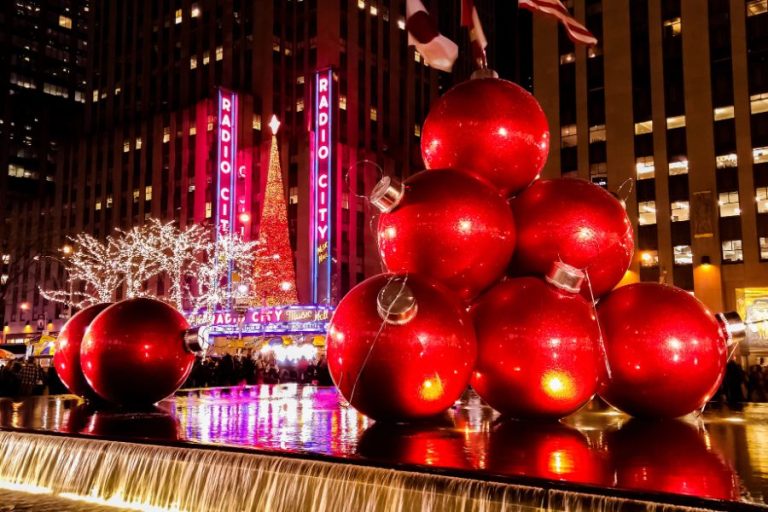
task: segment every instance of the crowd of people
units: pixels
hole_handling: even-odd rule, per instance
[[[295,382],[303,384],[326,385],[333,385],[328,369],[326,360],[324,356],[309,360],[301,358],[297,361],[280,363],[272,356],[265,356],[261,354],[255,357],[243,356],[232,356],[227,354],[219,358],[197,358],[195,362],[191,373],[183,387],[189,388],[265,384],[273,384],[289,382]]]
[[[16,361],[0,366],[0,397],[11,397],[26,396],[36,394],[55,394],[68,393],[52,365],[47,368],[43,368],[39,361],[28,358],[20,361]]]
[[[760,357],[758,363],[751,365],[746,372],[741,365],[732,359],[726,366],[726,372],[717,398],[731,405],[736,405],[745,402],[768,402],[768,368],[765,367],[765,360]]]

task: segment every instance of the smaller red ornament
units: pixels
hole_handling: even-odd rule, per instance
[[[382,274],[368,279],[354,287],[340,302],[329,325],[327,352],[329,372],[341,395],[362,413],[377,420],[404,421],[434,416],[448,409],[460,396],[467,386],[476,355],[476,343],[471,323],[459,300],[439,284],[415,275]]]
[[[129,406],[145,406],[153,404],[175,392],[184,382],[192,368],[194,353],[186,347],[185,336],[189,326],[183,315],[170,306],[157,300],[146,298],[135,298],[122,301],[107,308],[94,319],[85,334],[81,347],[81,363],[86,380],[98,395],[109,402]]]
[[[80,361],[80,350],[83,337],[89,325],[97,315],[111,305],[107,303],[91,305],[77,313],[67,321],[56,340],[53,362],[56,371],[62,382],[71,393],[87,399],[93,399],[97,396],[84,377]]]
[[[739,499],[740,491],[736,473],[694,427],[678,420],[647,421],[634,419],[627,423],[617,432],[607,433],[607,444],[616,472],[616,487],[647,492],[691,495],[701,498],[734,501]]]
[[[602,188],[585,180],[565,178],[538,181],[511,201],[517,225],[518,241],[512,271],[516,274],[546,274],[555,262],[561,261],[587,272],[593,295],[597,298],[612,290],[620,281],[630,265],[634,248],[633,230],[628,216],[620,201]],[[581,292],[587,299],[591,299],[589,287],[586,283]]]
[[[724,328],[701,302],[685,291],[675,287],[652,283],[637,283],[619,288],[601,300],[598,306],[598,314],[612,376],[604,376],[599,395],[612,405],[633,416],[675,418],[701,408],[716,392],[724,373],[727,356]]]
[[[440,282],[466,300],[470,300],[504,275],[515,248],[515,225],[511,210],[505,199],[483,180],[452,170],[438,170],[417,173],[400,184],[386,176],[371,193],[371,202],[382,211],[378,223],[378,241],[380,254],[388,272],[416,273]]]
[[[481,297],[474,306],[473,314],[478,343],[478,360],[472,379],[472,386],[487,403],[503,415],[518,418],[561,418],[576,411],[592,398],[597,389],[600,371],[599,331],[592,306],[578,294],[584,275],[576,269],[558,264],[549,277],[549,283],[534,277],[511,279],[497,285]]]
[[[514,83],[496,78],[478,78],[461,83],[451,89],[434,103],[423,125],[421,146],[424,160],[428,169],[451,168],[481,176],[493,183],[504,196],[518,193],[536,179],[546,162],[549,150],[550,137],[547,119],[538,101],[526,90]]]

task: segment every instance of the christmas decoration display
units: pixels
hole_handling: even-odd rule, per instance
[[[461,83],[450,90],[434,103],[424,123],[421,142],[424,160],[428,169],[454,169],[479,175],[493,183],[503,195],[517,194],[537,178],[547,159],[550,141],[547,119],[536,99],[521,87],[511,82],[494,78],[478,78]]]
[[[740,496],[740,487],[734,471],[715,450],[710,439],[706,439],[695,427],[678,420],[647,421],[632,419],[617,431],[608,434],[607,443],[616,475],[616,487],[645,491],[692,495],[704,498],[727,500],[738,500]]]
[[[100,397],[109,402],[126,406],[148,406],[170,395],[182,385],[191,370],[195,354],[185,346],[185,335],[189,327],[183,316],[171,306],[157,300],[146,298],[133,298],[116,303],[96,316],[86,331],[81,347],[81,363],[86,381]]]
[[[71,393],[91,400],[97,396],[85,380],[80,361],[80,353],[82,340],[88,326],[97,315],[111,305],[107,303],[90,306],[76,314],[67,321],[56,340],[53,361],[56,372],[63,383]]]
[[[602,363],[599,348],[599,331],[592,306],[578,294],[584,276],[578,270],[559,263],[548,277],[548,282],[536,277],[511,279],[498,284],[479,299],[472,310],[478,344],[478,359],[472,379],[472,386],[487,403],[504,415],[519,418],[559,418],[573,413],[591,399],[596,392]]]
[[[359,411],[376,420],[401,421],[434,416],[444,411],[456,401],[467,386],[475,359],[476,343],[471,323],[459,300],[442,286],[420,276],[396,274],[382,274],[368,279],[354,287],[340,302],[329,325],[327,356],[331,377],[345,399]]]
[[[453,170],[436,170],[417,173],[401,183],[386,176],[371,193],[371,202],[382,211],[378,223],[378,245],[383,262],[390,272],[415,272],[440,282],[466,300],[471,299],[503,275],[515,249],[515,225],[511,210],[505,200],[491,186],[479,179]]]
[[[588,281],[582,289],[584,296],[591,299],[590,288],[596,298],[610,291],[623,277],[630,264],[634,248],[632,227],[626,211],[618,200],[602,188],[585,180],[562,178],[547,180],[539,180],[511,201],[517,225],[518,242],[512,267],[513,273],[545,275],[556,261],[562,261],[587,273]]]
[[[365,430],[357,445],[359,454],[368,458],[391,463],[446,467],[465,469],[469,467],[468,453],[465,449],[465,433],[455,428],[449,420],[443,425],[433,423],[421,424],[395,425],[379,422]]]
[[[700,409],[715,393],[723,376],[727,357],[726,342],[721,325],[702,303],[686,291],[670,286],[653,283],[637,283],[620,288],[603,298],[598,305],[598,314],[612,374],[604,377],[599,393],[610,404],[633,416],[652,417],[678,417]]]
[[[558,422],[525,422],[505,420],[496,425],[490,433],[487,467],[491,471],[503,474],[513,474],[539,478],[605,486],[612,485],[612,474],[610,462],[604,454],[590,447],[588,441],[582,433],[575,429]]]
[[[271,142],[269,164],[263,209],[259,226],[259,246],[269,249],[269,256],[257,259],[255,266],[255,273],[258,277],[256,296],[256,303],[263,306],[288,305],[298,304],[293,254],[290,244],[286,205],[276,133],[279,124],[275,124]]]

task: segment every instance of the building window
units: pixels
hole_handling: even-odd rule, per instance
[[[363,0],[358,0],[357,4],[359,9],[364,10],[366,7],[365,1]]]
[[[205,51],[203,55],[203,57],[202,61],[203,65],[207,65],[210,61],[210,56],[208,51]]]
[[[768,213],[768,187],[760,187],[756,189],[756,193],[757,209],[758,213]]]
[[[196,69],[197,67],[197,56],[194,56],[190,57],[190,69]]]
[[[656,212],[655,201],[638,202],[639,217],[638,219],[639,225],[654,225],[657,223],[656,216]]]
[[[106,208],[112,208],[113,204],[113,199],[112,195],[108,195],[106,198]]]
[[[163,130],[163,143],[168,143],[170,140],[170,128],[168,127],[164,127]]]
[[[253,115],[252,124],[252,129],[255,130],[261,130],[261,115],[259,114],[255,114]]]
[[[768,162],[768,147],[753,148],[753,163],[758,164]]]
[[[752,114],[756,114],[761,113],[768,111],[768,93],[762,93],[750,96],[750,109]]]
[[[212,216],[212,202],[206,202],[205,207],[205,218],[211,218]]]
[[[133,202],[136,203],[139,201],[140,195],[140,190],[138,189],[134,189],[133,192],[132,196],[133,198]]]
[[[300,99],[298,99],[296,103],[296,111],[299,112],[303,112],[304,108],[304,99],[302,98]]]
[[[369,117],[371,121],[377,121],[377,117],[378,117],[377,113],[377,109],[375,107],[371,107],[369,113]]]
[[[736,191],[732,192],[719,193],[718,203],[721,217],[731,217],[740,215],[741,212],[739,206],[739,193]]]
[[[215,57],[216,61],[220,61],[223,60],[223,48],[224,47],[220,46],[216,48],[215,53]]]
[[[753,16],[761,14],[768,12],[768,0],[750,0],[746,2],[747,16]]]
[[[714,120],[717,121],[730,119],[734,118],[734,106],[728,106],[726,107],[720,107],[714,109]]]
[[[663,21],[664,22],[665,35],[668,35],[674,37],[680,36],[682,32],[682,28],[681,19],[678,17]]]
[[[684,115],[680,116],[670,117],[666,120],[668,130],[684,127],[686,126],[686,119]]]
[[[734,152],[730,154],[722,155],[716,157],[716,166],[718,169],[735,168],[738,166],[738,161],[737,156]]]
[[[196,127],[195,125],[191,125],[188,131],[189,136],[193,136],[196,135]]]
[[[198,4],[197,3],[193,3],[191,7],[190,16],[192,18],[196,18],[200,16],[200,9]]]
[[[298,204],[298,187],[294,186],[289,188],[289,204]]]
[[[768,260],[768,237],[760,237],[759,239],[760,251],[760,256],[761,260]]]
[[[722,257],[725,262],[743,262],[742,240],[726,240],[722,242]]]
[[[636,167],[637,179],[641,180],[654,178],[655,174],[655,166],[653,156],[648,156],[644,157],[640,157],[636,159]]]
[[[561,55],[560,56],[560,64],[567,64],[575,62],[575,54],[573,52]]]
[[[142,141],[141,137],[137,137],[135,140],[135,148],[136,150],[140,150],[142,147]]]
[[[676,201],[671,203],[671,222],[681,222],[689,220],[689,201]]]
[[[648,250],[642,252],[640,258],[640,262],[642,267],[653,267],[658,266],[658,250]]]
[[[175,23],[178,24],[182,23],[183,19],[183,14],[182,9],[177,9],[175,12]]]
[[[690,245],[681,245],[679,246],[674,246],[673,250],[674,256],[674,265],[692,265],[693,261],[693,256],[692,249]]]
[[[339,98],[339,107],[342,111],[347,109],[347,96],[345,95],[340,95]]]
[[[372,5],[371,4],[369,11],[372,16],[377,16],[378,14],[378,10],[376,6]]]
[[[589,143],[601,142],[606,141],[606,129],[605,125],[598,125],[589,127]]]
[[[414,134],[416,137],[420,137],[421,135],[421,128],[419,124],[415,124],[414,127]]]
[[[71,29],[72,27],[72,19],[66,16],[60,15],[58,20],[59,26],[60,26],[67,29]]]
[[[125,140],[123,146],[123,152],[125,153],[129,152],[131,148],[130,141],[131,140]]]
[[[653,124],[652,120],[647,120],[649,121],[635,123],[635,135],[640,135],[645,134],[652,133],[653,129]]]
[[[669,163],[669,174],[670,176],[674,175],[678,175],[687,174],[689,169],[688,164],[688,160],[684,158],[679,160],[675,161]]]
[[[561,127],[561,148],[570,147],[577,147],[577,127],[574,123],[574,125],[569,125]]]
[[[152,199],[152,186],[150,185],[145,187],[145,201],[151,201]]]
[[[405,30],[406,26],[405,19],[402,17],[400,17],[397,22],[398,28],[401,30]]]

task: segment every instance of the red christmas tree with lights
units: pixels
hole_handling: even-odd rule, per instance
[[[257,258],[254,269],[257,284],[256,295],[259,305],[274,306],[298,304],[295,273],[292,250],[290,245],[286,203],[276,134],[280,124],[274,115],[270,123],[273,134],[271,142],[269,165],[264,202],[259,229],[259,244],[262,254]]]

